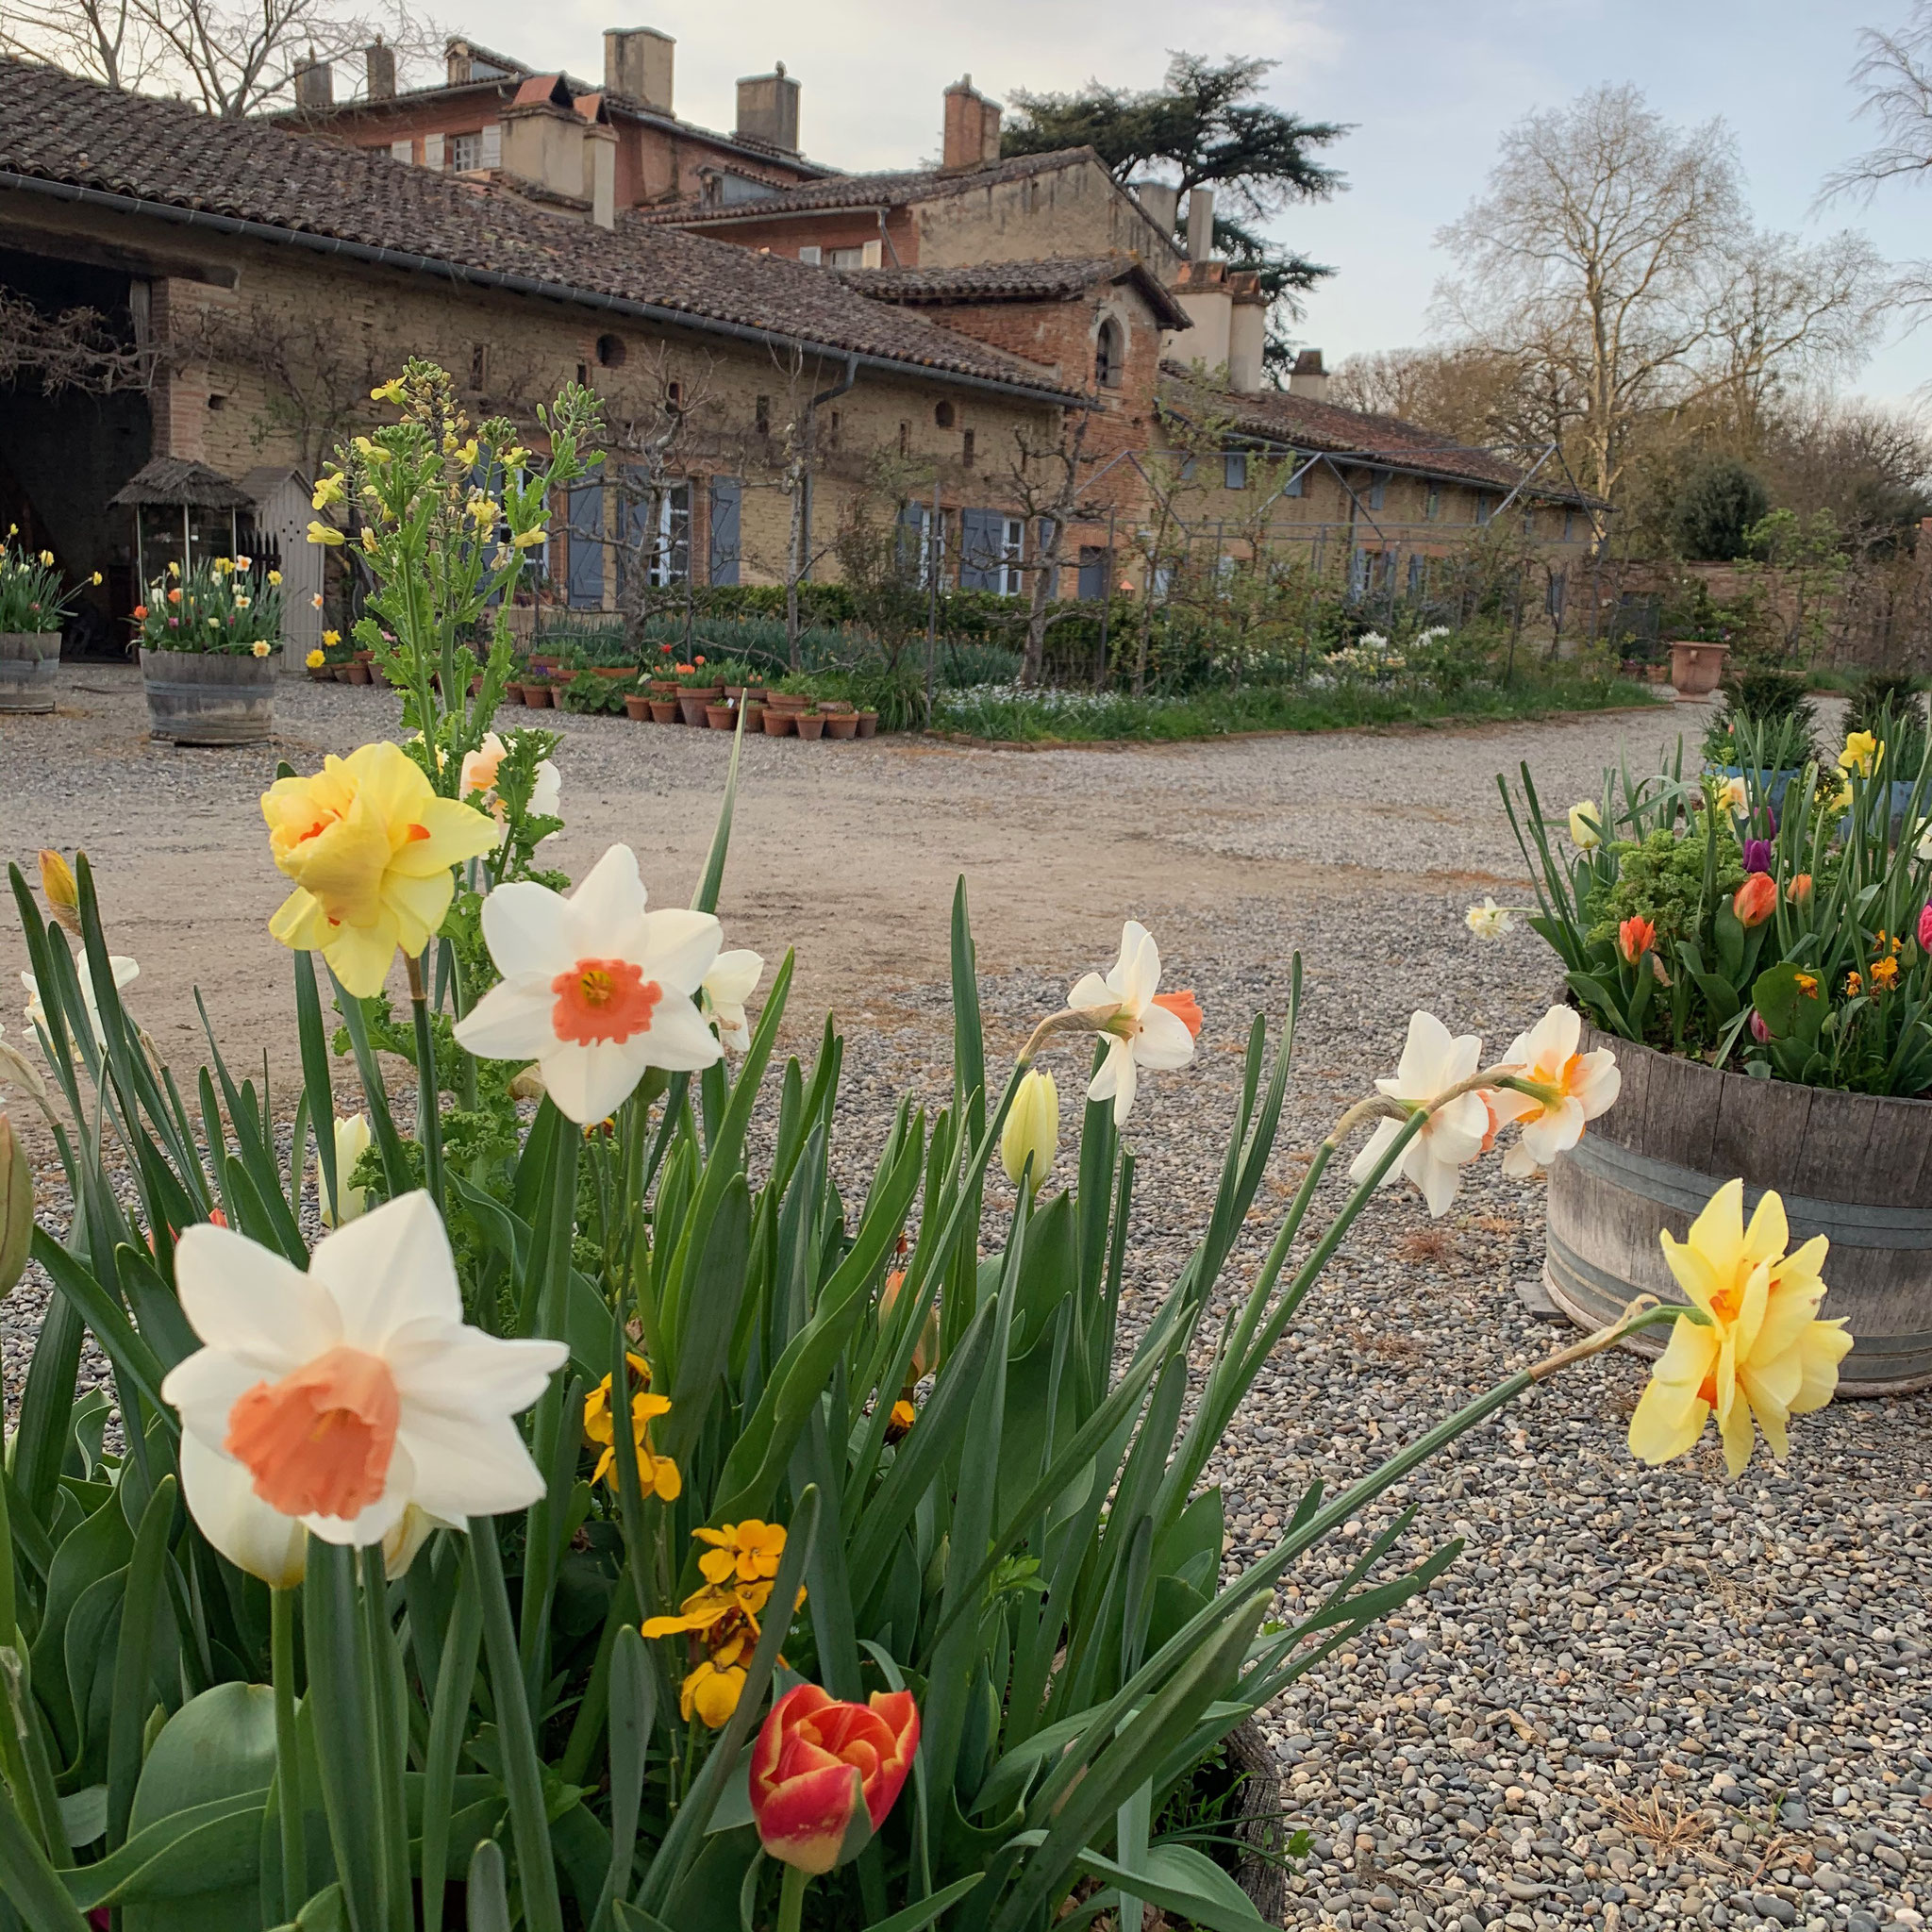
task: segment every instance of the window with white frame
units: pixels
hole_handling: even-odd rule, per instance
[[[647,573],[647,582],[655,589],[685,582],[690,575],[691,485],[687,481],[667,486],[659,499],[656,536]]]
[[[482,157],[482,133],[478,131],[455,135],[447,138],[447,150],[449,167],[452,171],[460,172],[479,169],[485,165]]]

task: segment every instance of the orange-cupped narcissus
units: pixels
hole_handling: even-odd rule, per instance
[[[350,994],[366,998],[380,991],[399,944],[409,957],[419,957],[447,913],[455,891],[454,865],[493,850],[500,835],[491,819],[466,805],[437,795],[424,772],[395,743],[384,741],[363,746],[344,759],[330,756],[318,774],[279,778],[261,798],[275,863],[297,887],[270,921],[271,935],[290,948],[320,951]]]

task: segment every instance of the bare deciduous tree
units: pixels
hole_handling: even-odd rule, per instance
[[[1907,24],[1894,31],[1866,28],[1859,35],[1860,55],[1851,73],[1851,83],[1863,96],[1857,113],[1877,125],[1878,138],[1874,146],[1827,176],[1822,192],[1824,199],[1849,193],[1867,200],[1886,182],[1932,173],[1932,0],[1916,0]]]
[[[441,54],[446,33],[405,0],[377,0],[373,9],[347,9],[337,0],[257,0],[225,6],[222,0],[11,0],[0,19],[0,48],[48,60],[119,89],[168,86],[195,100],[214,119],[235,120],[286,104],[294,73],[313,60],[340,60],[380,38],[395,49],[401,66]]]
[[[150,386],[156,358],[100,310],[84,307],[50,313],[21,297],[0,290],[0,386],[31,377],[45,394],[70,390],[98,395]]]
[[[1632,422],[1710,339],[1714,319],[1706,270],[1712,257],[1734,246],[1743,230],[1741,197],[1731,139],[1720,121],[1690,130],[1673,129],[1630,86],[1593,89],[1567,108],[1531,114],[1506,134],[1485,193],[1437,239],[1457,258],[1460,272],[1438,289],[1437,317],[1478,344],[1507,354],[1526,354],[1551,372],[1572,423],[1579,479],[1586,489],[1607,499],[1623,474]]]

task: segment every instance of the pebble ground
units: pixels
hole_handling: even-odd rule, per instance
[[[1926,1673],[1932,1397],[1846,1403],[1800,1421],[1785,1468],[1760,1457],[1731,1485],[1712,1441],[1660,1473],[1632,1463],[1623,1442],[1644,1365],[1620,1354],[1573,1367],[1463,1441],[1288,1576],[1276,1614],[1307,1613],[1396,1507],[1416,1509],[1407,1557],[1460,1538],[1463,1551],[1432,1591],[1306,1674],[1264,1718],[1291,1820],[1313,1840],[1290,1886],[1289,1926],[1359,1932],[1785,1926],[1832,1932],[1922,1925],[1932,1891],[1932,1699]],[[1194,986],[1209,1019],[1194,1066],[1147,1079],[1128,1133],[1141,1164],[1127,1264],[1126,1325],[1145,1320],[1201,1232],[1228,1126],[1250,1014],[1281,1015],[1296,950],[1307,973],[1294,1072],[1272,1172],[1216,1295],[1242,1294],[1314,1144],[1375,1073],[1391,1070],[1410,1008],[1424,1006],[1498,1051],[1556,996],[1550,956],[1526,930],[1481,946],[1460,925],[1465,903],[1520,872],[1491,776],[1527,756],[1553,801],[1580,796],[1624,741],[1641,762],[1664,733],[1648,718],[1544,726],[1257,743],[1174,752],[923,758],[908,751],[868,753],[863,784],[911,816],[1013,810],[1074,824],[1100,907],[1140,913],[1161,939],[1167,984]],[[1492,1159],[1471,1170],[1450,1213],[1433,1223],[1406,1187],[1381,1194],[1355,1226],[1223,1442],[1212,1473],[1228,1494],[1228,1572],[1269,1546],[1313,1479],[1334,1491],[1493,1380],[1572,1339],[1531,1308],[1544,1248],[1541,1189],[1506,1181]],[[849,1000],[839,1165],[845,1185],[863,1175],[903,1091],[939,1099],[949,1077],[948,993],[937,974],[861,987]],[[1009,1053],[1078,972],[1108,961],[1031,932],[1011,936],[984,984],[991,1054]],[[0,1311],[10,1409],[45,1293],[31,1278]],[[1135,873],[1136,843],[1108,867],[1107,828],[1158,819],[1168,865]],[[601,734],[568,720],[575,781],[615,786]],[[216,767],[186,804],[197,811],[236,787]],[[1307,1230],[1317,1232],[1343,1197],[1339,1178],[1322,1188]],[[1059,1068],[1069,1120],[1078,1076]]]

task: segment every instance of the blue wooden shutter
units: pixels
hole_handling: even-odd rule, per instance
[[[600,481],[575,486],[569,492],[567,522],[569,543],[565,591],[571,608],[601,608],[603,604],[604,563],[603,530],[604,486]]]
[[[737,586],[740,582],[741,502],[741,480],[728,477],[713,477],[709,491],[709,538],[708,582],[715,586]]]
[[[998,591],[1001,583],[1001,568],[1006,519],[1000,512],[983,508],[966,508],[961,511],[961,550],[958,585],[961,590]]]

